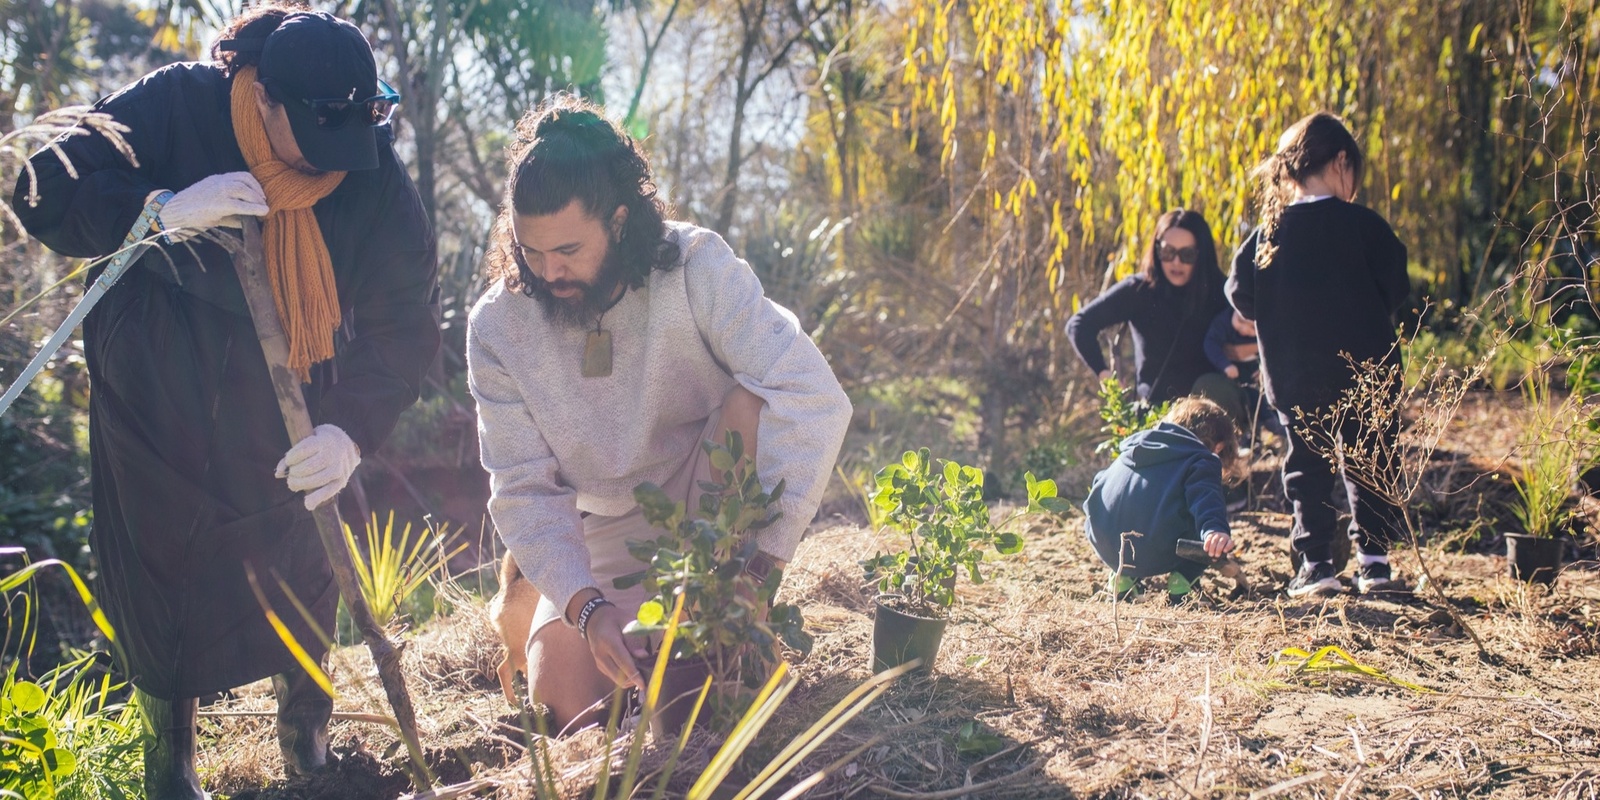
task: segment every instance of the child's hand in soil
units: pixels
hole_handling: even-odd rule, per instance
[[[1207,533],[1204,539],[1204,547],[1207,554],[1214,558],[1219,558],[1232,550],[1234,546],[1229,534],[1217,531]]]

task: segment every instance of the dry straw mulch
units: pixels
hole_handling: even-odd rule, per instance
[[[1256,596],[1229,600],[1225,580],[1204,584],[1205,595],[1173,609],[1156,579],[1145,597],[1131,604],[1111,604],[1098,590],[1104,576],[1073,519],[1034,528],[1023,556],[992,565],[993,579],[980,586],[962,582],[959,608],[932,676],[905,679],[807,760],[795,777],[832,765],[837,768],[809,797],[1324,797],[1593,797],[1600,793],[1600,578],[1589,564],[1568,568],[1552,591],[1517,585],[1500,576],[1503,560],[1480,555],[1428,554],[1446,593],[1495,654],[1486,663],[1429,594],[1378,600],[1349,596],[1306,602],[1284,600],[1278,589],[1288,577],[1287,516],[1263,512],[1240,515],[1237,534]],[[406,652],[431,760],[443,780],[483,777],[480,796],[527,797],[527,716],[506,705],[493,681],[499,650],[480,605],[468,603],[415,637]],[[818,644],[796,670],[802,681],[746,760],[752,770],[869,674],[870,595],[856,562],[887,542],[848,523],[819,532],[801,546],[784,591],[803,605]],[[208,721],[202,763],[209,787],[235,792],[267,783],[279,770],[269,719],[225,717]],[[552,744],[565,792],[583,797],[604,743],[592,732]],[[382,711],[364,652],[351,648],[336,655],[335,675],[346,689],[340,709]],[[1427,692],[1366,675],[1296,668],[1274,660],[1288,647],[1313,651],[1334,644],[1362,664]],[[338,745],[393,759],[394,743],[380,727],[341,721],[334,729]],[[708,760],[716,742],[698,736],[679,774],[692,775]],[[257,685],[219,707],[269,709],[271,693]],[[256,798],[310,796],[278,784]],[[1410,553],[1395,556],[1400,575],[1415,575]]]

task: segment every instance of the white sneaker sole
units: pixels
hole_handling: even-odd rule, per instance
[[[1367,594],[1382,590],[1386,587],[1393,583],[1393,579],[1366,580],[1358,578],[1357,583],[1357,590],[1362,594]]]
[[[1337,578],[1327,578],[1313,584],[1297,588],[1290,588],[1286,590],[1291,599],[1315,594],[1324,594],[1331,595],[1341,593],[1344,588]]]

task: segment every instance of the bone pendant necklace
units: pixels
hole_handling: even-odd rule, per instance
[[[587,333],[581,361],[581,375],[585,378],[604,378],[612,375],[613,363],[613,352],[611,332],[603,328],[603,316],[620,301],[623,295],[619,295],[597,318],[595,329]]]
[[[613,356],[611,332],[597,326],[596,330],[587,332],[582,358],[581,373],[584,378],[601,378],[608,377],[612,374]]]

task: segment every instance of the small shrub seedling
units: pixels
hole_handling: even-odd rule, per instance
[[[637,487],[634,494],[647,521],[665,532],[653,540],[628,542],[630,554],[648,565],[643,570],[615,579],[617,589],[642,583],[650,596],[624,631],[631,634],[652,634],[665,631],[668,613],[681,594],[684,609],[668,654],[672,659],[707,658],[723,700],[731,700],[728,694],[761,686],[778,661],[778,641],[803,655],[810,652],[813,638],[804,631],[801,611],[793,605],[771,603],[783,576],[781,569],[772,569],[760,583],[746,568],[757,555],[756,533],[772,524],[780,516],[773,507],[785,489],[781,480],[769,494],[763,489],[736,431],[729,431],[725,444],[703,442],[716,480],[702,483],[698,514],[690,518],[683,503],[672,500],[662,489],[648,482]]]
[[[876,580],[880,592],[899,596],[908,610],[921,616],[944,617],[954,602],[953,581],[962,568],[975,584],[984,582],[980,566],[989,550],[1004,556],[1020,552],[1024,545],[1022,537],[1005,529],[1024,514],[1046,511],[1061,513],[1069,510],[1070,504],[1058,497],[1054,480],[1038,480],[1031,472],[1024,474],[1029,503],[996,526],[983,499],[983,472],[977,468],[942,459],[935,461],[926,447],[915,452],[907,451],[898,462],[887,465],[877,473],[874,500],[890,527],[908,536],[907,548],[862,561],[868,580]]]
[[[1113,461],[1119,456],[1122,441],[1132,434],[1152,428],[1158,423],[1170,408],[1170,401],[1152,406],[1142,400],[1129,399],[1133,389],[1123,389],[1115,377],[1101,381],[1098,395],[1101,402],[1100,416],[1104,423],[1100,430],[1109,437],[1096,446],[1095,452],[1108,454]]]

